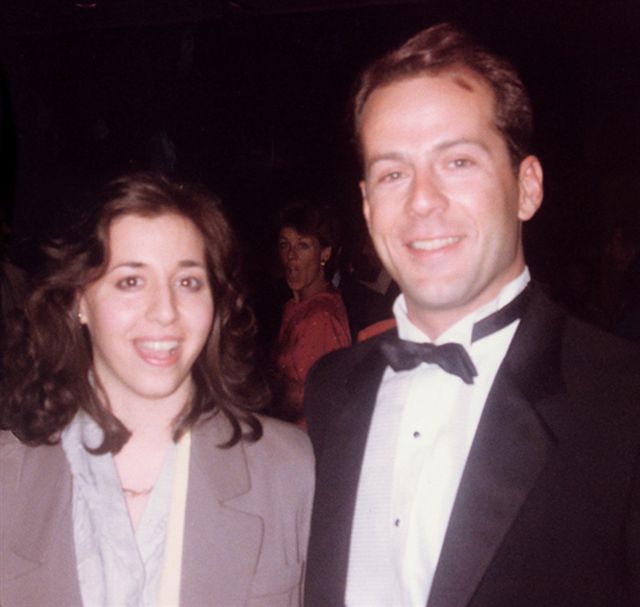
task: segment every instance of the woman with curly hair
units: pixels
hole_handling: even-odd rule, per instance
[[[215,198],[199,187],[174,183],[159,175],[137,174],[110,182],[94,211],[70,236],[47,247],[47,263],[26,302],[24,322],[16,327],[6,355],[1,414],[0,465],[0,605],[125,606],[298,605],[313,487],[313,462],[308,440],[299,429],[256,413],[268,398],[267,385],[254,356],[255,321],[240,288],[235,240]]]

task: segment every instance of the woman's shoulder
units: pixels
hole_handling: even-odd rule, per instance
[[[9,465],[10,459],[14,459],[19,455],[26,453],[26,450],[30,448],[19,440],[11,431],[5,430],[0,431],[0,459],[2,462],[2,467],[4,468]]]
[[[262,415],[258,415],[262,428],[262,435],[258,440],[244,439],[230,447],[223,446],[224,440],[229,438],[230,424],[223,416],[216,416],[201,420],[195,431],[195,438],[199,445],[199,452],[207,454],[207,461],[211,461],[212,445],[227,452],[220,461],[244,460],[252,480],[251,484],[257,493],[270,491],[269,487],[280,487],[285,493],[298,494],[302,497],[313,491],[314,477],[314,459],[312,446],[306,433],[292,424]]]
[[[25,443],[15,436],[14,433],[8,430],[0,430],[0,457],[3,467],[10,457],[23,457],[28,456],[36,461],[40,459],[44,461],[51,460],[53,454],[62,454],[62,447],[59,441],[51,444],[43,444],[33,445]]]
[[[10,431],[0,431],[0,485],[7,486],[25,476],[36,475],[58,474],[62,470],[61,464],[64,460],[62,448],[59,443],[51,445],[42,445],[32,446],[21,441]]]
[[[313,453],[310,441],[306,433],[293,424],[261,414],[255,414],[262,427],[262,433],[260,438],[256,440],[245,438],[230,448],[244,450],[252,460],[267,460],[271,463],[282,461],[293,460],[313,463]],[[201,419],[193,430],[200,441],[222,445],[230,438],[232,429],[229,420],[220,414]],[[245,426],[245,422],[241,422],[243,431],[248,431],[249,427]]]
[[[305,302],[305,316],[308,318],[318,318],[322,317],[329,318],[346,318],[346,308],[342,298],[338,291],[318,293]]]
[[[308,435],[296,425],[263,415],[258,415],[259,419],[261,423],[263,431],[262,436],[259,440],[252,444],[253,447],[263,451],[271,453],[278,458],[286,459],[293,458],[313,463],[313,453],[310,441]]]
[[[265,482],[267,487],[279,487],[282,494],[287,495],[292,502],[296,501],[295,494],[310,507],[310,501],[315,483],[315,460],[311,443],[307,433],[291,423],[260,415],[264,435],[255,443],[246,443],[245,451],[250,469],[255,473],[255,477],[258,483]]]

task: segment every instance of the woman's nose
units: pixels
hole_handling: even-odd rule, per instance
[[[175,292],[168,286],[164,287],[158,287],[151,292],[147,315],[150,319],[161,324],[169,324],[176,319],[178,312],[177,304],[175,300]]]

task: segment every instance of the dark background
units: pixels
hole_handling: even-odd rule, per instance
[[[363,65],[424,27],[443,20],[455,21],[516,63],[531,94],[536,114],[536,148],[545,169],[545,205],[525,231],[528,260],[535,274],[572,307],[588,316],[608,271],[602,255],[609,232],[619,222],[640,221],[640,1],[557,0],[553,1],[463,0],[403,2],[256,0],[2,0],[0,7],[0,63],[2,71],[1,193],[6,223],[11,223],[11,247],[16,261],[29,266],[38,240],[70,223],[78,211],[75,194],[85,184],[126,169],[162,168],[183,179],[203,182],[221,196],[256,268],[270,260],[273,215],[282,203],[297,195],[313,196],[335,204],[350,233],[359,228],[358,168],[349,141],[347,106],[351,84]]]

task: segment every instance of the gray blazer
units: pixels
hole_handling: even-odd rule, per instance
[[[313,458],[308,437],[296,427],[263,417],[264,436],[256,443],[242,442],[229,449],[217,448],[229,438],[229,422],[218,416],[200,423],[192,430],[192,447],[185,527],[180,607],[204,607],[208,605],[264,607],[293,607],[301,604],[301,588],[314,483]],[[0,607],[7,607],[82,607],[74,551],[72,513],[72,477],[61,445],[32,447],[22,444],[10,433],[3,431],[0,435]]]

